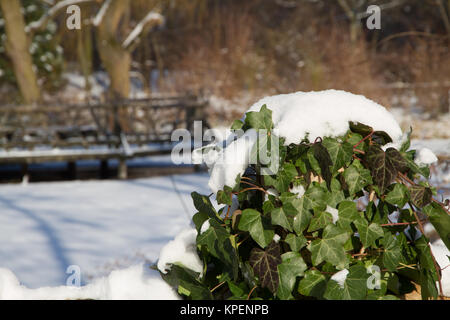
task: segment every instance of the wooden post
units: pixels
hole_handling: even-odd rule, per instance
[[[124,158],[120,158],[119,160],[118,173],[118,177],[120,180],[124,180],[127,179],[128,175],[127,172],[127,168],[126,159]]]
[[[100,165],[100,179],[107,179],[109,177],[108,166],[108,161],[107,159],[105,160],[101,160]]]
[[[75,180],[77,177],[76,162],[72,161],[68,162],[67,165],[68,179],[73,180]]]

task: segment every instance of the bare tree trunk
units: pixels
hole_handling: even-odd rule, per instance
[[[12,61],[15,75],[19,88],[25,103],[30,104],[40,100],[40,90],[37,82],[37,78],[33,68],[32,58],[29,51],[29,47],[30,43],[25,31],[25,22],[22,14],[20,1],[16,0],[0,0],[0,6],[2,10],[5,21],[5,26],[7,38],[6,40],[5,47],[8,55]]]
[[[130,81],[129,76],[131,61],[131,53],[122,46],[122,42],[119,38],[121,26],[126,25],[123,21],[129,12],[130,4],[130,0],[112,0],[101,22],[97,28],[97,33],[98,49],[103,65],[108,73],[111,81],[110,92],[110,96],[114,98],[125,98],[129,96],[130,86]]]

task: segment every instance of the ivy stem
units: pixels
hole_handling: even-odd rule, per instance
[[[374,130],[372,130],[370,134],[369,134],[358,142],[357,144],[353,146],[354,150],[356,148],[363,142],[369,138],[374,134]]]
[[[225,283],[227,281],[224,281],[220,283],[210,290],[210,292],[213,292],[214,291]]]
[[[240,193],[252,190],[257,190],[261,191],[265,193],[266,193],[268,192],[264,189],[260,187],[252,187],[244,189],[239,192]]]
[[[443,290],[441,281],[440,268],[437,264],[436,260],[433,254],[431,246],[428,240],[427,241],[427,245],[430,251],[430,252],[433,262],[436,272],[438,278],[438,282],[440,291],[440,296],[442,300],[443,298]],[[419,228],[423,236],[424,235],[425,237],[425,232],[422,224],[420,219],[419,218],[417,213],[412,204],[409,201],[409,204],[411,208],[418,223]]]
[[[408,222],[394,223],[382,224],[379,226],[384,227],[395,226],[408,225],[415,224],[419,223],[416,221],[412,221],[414,222]],[[427,221],[427,219],[426,219],[422,220],[420,221],[423,222]]]
[[[249,293],[247,297],[247,300],[250,300],[250,298],[253,292],[257,287],[258,286],[254,286]]]

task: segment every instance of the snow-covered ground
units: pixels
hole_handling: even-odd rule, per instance
[[[100,181],[41,183],[22,185],[0,185],[0,268],[11,269],[21,282],[30,288],[65,285],[69,274],[65,273],[69,265],[80,266],[82,284],[89,282],[91,278],[106,275],[112,270],[147,261],[155,262],[163,245],[174,238],[181,230],[189,226],[191,215],[195,214],[190,195],[191,191],[209,194],[207,187],[208,176],[204,174],[190,174],[124,181]]]
[[[44,183],[0,186],[0,298],[151,298],[176,298],[175,294],[159,277],[157,272],[148,270],[149,264],[156,261],[163,246],[178,235],[162,254],[161,267],[165,262],[175,262],[171,247],[185,257],[196,231],[179,232],[189,226],[194,209],[190,197],[192,191],[209,194],[211,190],[216,191],[243,170],[247,164],[245,158],[242,165],[226,162],[222,167],[219,161],[212,164],[210,180],[207,174],[192,174],[123,181],[101,181]],[[385,130],[394,138],[394,142],[400,142],[402,131],[392,116],[382,107],[362,97],[336,91],[318,93],[300,93],[263,99],[253,108],[259,108],[262,101],[274,106],[274,126],[287,141],[299,142],[307,131],[312,137],[344,133],[348,128],[348,120],[364,122],[379,130]],[[438,155],[448,155],[450,151],[448,140],[413,142],[413,146],[425,147],[432,150],[421,151],[421,159],[427,163],[436,160],[431,151]],[[440,186],[443,194],[448,194],[448,167],[434,170],[433,182]],[[433,246],[439,264],[444,268],[449,252],[440,242]],[[74,270],[81,270],[81,284],[89,284],[80,288],[63,287],[73,274]],[[443,278],[445,294],[450,295],[450,267]],[[338,119],[332,116],[338,106],[341,111]],[[60,286],[50,290],[45,286]],[[239,155],[246,155],[237,148]],[[371,118],[366,111],[376,116]],[[250,149],[244,144],[241,149]],[[28,287],[19,286],[19,281]],[[365,104],[364,110],[358,108]]]

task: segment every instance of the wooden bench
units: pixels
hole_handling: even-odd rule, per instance
[[[67,162],[70,170],[76,170],[75,160],[101,160],[101,170],[107,170],[109,159],[119,159],[118,176],[122,179],[127,178],[126,159],[171,153],[172,148],[171,135],[174,130],[182,128],[187,129],[193,134],[193,123],[197,120],[203,121],[203,127],[207,128],[204,109],[207,105],[207,100],[191,95],[185,96],[166,96],[143,99],[131,99],[101,103],[75,104],[57,104],[37,106],[0,106],[0,164],[21,164],[25,174],[29,164],[49,162]]]

